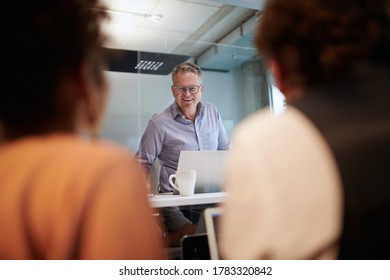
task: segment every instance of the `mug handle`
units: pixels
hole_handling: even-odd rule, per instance
[[[169,177],[169,182],[171,186],[175,189],[180,192],[180,191],[179,189],[173,181],[173,178],[176,178],[176,174],[171,174]]]

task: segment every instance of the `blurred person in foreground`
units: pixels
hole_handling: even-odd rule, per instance
[[[389,0],[268,0],[260,19],[255,40],[259,53],[269,64],[277,85],[285,95],[289,105],[283,114],[272,116],[266,111],[259,111],[242,122],[233,133],[231,153],[227,163],[226,190],[228,194],[221,223],[221,248],[223,257],[229,259],[390,259],[390,228],[386,225],[390,214],[390,182],[387,163],[390,157],[390,39]]]
[[[202,72],[199,66],[190,62],[184,62],[174,67],[171,74],[172,81],[171,92],[175,101],[161,112],[154,115],[149,122],[141,139],[137,155],[138,159],[148,174],[154,162],[158,160],[161,166],[160,170],[158,190],[159,193],[172,193],[173,189],[170,185],[168,179],[170,175],[176,173],[181,150],[229,150],[230,140],[224,126],[219,112],[213,104],[200,101],[205,90],[202,81]],[[182,236],[195,233],[196,227],[192,220],[188,219],[178,207],[162,208],[162,214],[165,227],[163,233],[167,246],[179,246]]]
[[[0,156],[0,259],[157,259],[164,258],[161,239],[157,231],[147,199],[146,182],[137,164],[124,148],[83,136],[87,130],[94,136],[101,121],[109,88],[104,73],[103,45],[105,38],[101,31],[100,24],[107,16],[103,6],[96,0],[59,0],[31,1],[23,0],[3,3],[3,14],[0,20],[1,37],[7,41],[1,47],[1,82],[0,113],[1,131]]]

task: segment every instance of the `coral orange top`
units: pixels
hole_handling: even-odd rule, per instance
[[[164,258],[162,243],[148,203],[144,178],[137,165],[127,151],[112,144],[85,140],[73,135],[56,134],[48,136],[27,138],[0,145],[0,259],[159,259]]]

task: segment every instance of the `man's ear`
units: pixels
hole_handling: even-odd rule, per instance
[[[203,94],[204,89],[204,85],[202,84],[201,83],[200,88],[201,94]]]
[[[171,91],[174,98],[175,96],[175,89],[174,85],[171,85]]]

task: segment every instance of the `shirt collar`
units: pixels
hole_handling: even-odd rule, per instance
[[[172,117],[177,121],[184,124],[191,124],[191,121],[187,119],[186,118],[181,111],[176,101],[171,105],[172,111]],[[197,106],[197,116],[203,112],[205,108],[205,107],[200,101]]]

